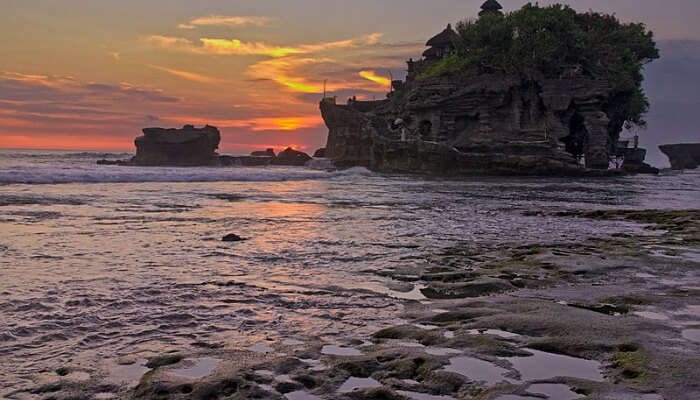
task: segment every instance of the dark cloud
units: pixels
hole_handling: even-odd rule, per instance
[[[120,85],[121,86],[99,83],[92,83],[82,86],[87,90],[89,94],[96,94],[111,95],[119,97],[124,97],[145,101],[164,103],[173,103],[181,101],[178,98],[164,95],[161,91],[144,89],[136,87]]]

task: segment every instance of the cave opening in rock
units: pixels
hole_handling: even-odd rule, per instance
[[[565,145],[565,150],[574,156],[574,157],[579,158],[585,154],[585,150],[588,140],[588,130],[587,132],[584,122],[584,118],[579,114],[577,113],[573,115],[570,121],[569,128],[569,135],[560,139]]]
[[[457,139],[463,136],[469,136],[476,133],[478,130],[480,125],[479,122],[479,113],[473,116],[467,115],[460,116],[455,119],[455,126],[452,139]]]
[[[428,140],[431,138],[432,134],[432,122],[427,120],[425,120],[420,122],[419,127],[419,132],[422,140]]]

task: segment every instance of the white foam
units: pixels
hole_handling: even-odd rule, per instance
[[[338,177],[356,176],[365,176],[373,174],[368,170],[360,167],[339,171],[329,172],[300,167],[192,167],[188,168],[170,167],[140,167],[106,166],[87,164],[73,165],[23,165],[4,167],[0,167],[0,183],[9,184],[49,184],[72,183],[128,183],[151,182],[222,182],[226,181],[263,182],[273,182],[330,179]]]

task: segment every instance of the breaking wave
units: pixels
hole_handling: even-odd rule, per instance
[[[0,184],[50,184],[73,183],[128,183],[151,182],[221,182],[232,181],[255,182],[273,182],[307,180],[330,179],[337,177],[354,175],[367,176],[372,174],[369,170],[359,167],[338,171],[325,171],[299,167],[265,167],[255,168],[237,167],[185,168],[163,167],[127,167],[88,165],[72,166],[16,166],[8,168],[0,168]]]

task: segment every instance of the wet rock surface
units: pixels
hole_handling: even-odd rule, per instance
[[[559,213],[556,218],[628,219],[646,222],[650,235],[590,238],[576,242],[546,243],[513,246],[508,244],[476,245],[468,242],[425,256],[425,264],[394,269],[393,275],[421,277],[426,284],[461,285],[473,282],[497,283],[498,291],[452,291],[449,297],[405,301],[401,323],[378,331],[372,337],[331,343],[325,336],[267,341],[249,350],[205,349],[198,353],[153,355],[147,359],[131,359],[113,367],[106,375],[84,377],[81,381],[69,379],[77,370],[68,365],[57,374],[55,382],[36,387],[33,392],[56,399],[89,398],[160,399],[474,399],[484,400],[505,399],[696,399],[700,394],[700,385],[693,378],[700,367],[700,347],[696,332],[700,331],[700,263],[684,257],[678,247],[692,249],[700,244],[700,211],[639,211],[619,210],[602,213],[584,212]],[[680,256],[666,257],[655,251],[671,246]],[[666,318],[647,318],[659,314]]]

